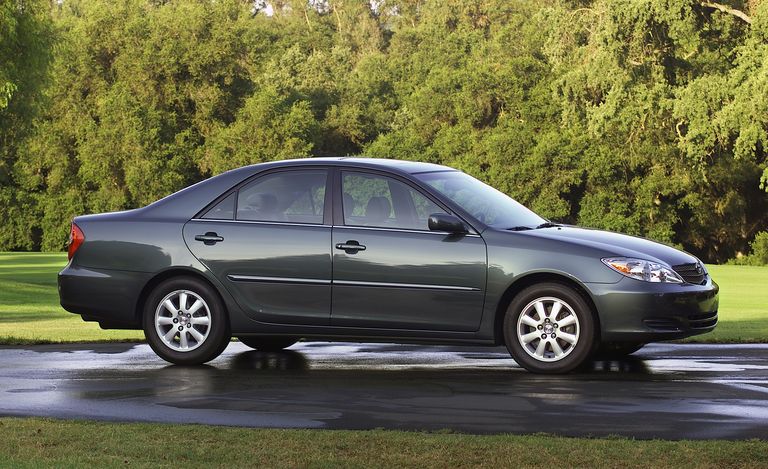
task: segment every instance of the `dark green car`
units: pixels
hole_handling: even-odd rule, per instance
[[[597,351],[629,354],[651,341],[677,339],[711,331],[717,323],[718,288],[696,256],[638,237],[551,223],[498,191],[461,172],[434,164],[363,158],[318,158],[266,163],[233,170],[194,185],[138,210],[76,217],[73,221],[68,264],[58,277],[61,306],[104,328],[144,329],[149,344],[161,358],[177,364],[202,364],[220,355],[232,336],[259,350],[280,350],[303,338],[315,340],[485,345],[505,344],[516,361],[531,372],[568,373],[589,359]]]

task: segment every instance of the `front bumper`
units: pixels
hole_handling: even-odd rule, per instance
[[[718,318],[718,285],[708,277],[705,285],[681,284],[662,284],[645,282],[629,278],[625,278],[614,284],[587,284],[598,312],[601,328],[601,340],[620,342],[649,342],[663,340],[679,339],[712,331],[716,326]]]

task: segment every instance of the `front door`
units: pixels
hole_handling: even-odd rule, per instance
[[[482,238],[475,234],[459,235],[430,231],[426,224],[430,214],[447,212],[427,196],[405,181],[378,173],[355,171],[341,171],[337,196],[341,201],[343,220],[337,219],[333,231],[333,264],[332,325],[397,329],[458,331],[475,331],[480,327],[486,285],[486,247]]]
[[[264,322],[284,324],[310,324],[325,325],[329,324],[331,297],[331,235],[330,216],[326,217],[326,192],[328,173],[325,169],[301,169],[270,172],[257,178],[227,195],[204,215],[187,223],[184,228],[184,239],[194,255],[216,275],[246,313],[254,319]]]

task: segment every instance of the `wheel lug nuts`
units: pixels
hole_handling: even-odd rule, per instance
[[[191,328],[191,324],[189,322],[187,325],[187,328]]]
[[[556,338],[556,334],[554,333],[552,333],[551,336],[551,338],[554,338],[552,339]]]
[[[558,328],[558,324],[556,322],[553,326],[554,328]]]
[[[183,330],[183,326],[179,326],[178,329],[180,331],[182,331]]]
[[[544,339],[548,338],[547,337],[547,334],[542,334],[541,338]]]
[[[543,329],[543,326],[541,325],[539,325],[537,326],[539,330]]]
[[[174,318],[173,321],[174,323],[178,323],[178,318]]]

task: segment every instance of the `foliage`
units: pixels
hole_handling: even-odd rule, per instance
[[[20,151],[30,134],[33,121],[45,100],[42,92],[50,59],[53,40],[52,24],[46,10],[50,4],[44,0],[0,0],[0,218],[4,223],[0,235],[0,247],[29,249],[37,247],[39,231],[32,223],[30,212],[34,210],[32,191],[25,187],[21,187],[14,173],[14,166]]]
[[[269,1],[273,15],[264,13],[265,2],[193,0],[67,0],[63,2],[0,0],[0,102],[9,106],[0,112],[3,148],[0,163],[0,214],[9,224],[0,234],[0,249],[61,249],[72,215],[141,206],[200,179],[240,165],[292,157],[356,154],[437,162],[457,167],[501,189],[548,218],[649,237],[683,247],[709,261],[723,261],[747,249],[748,241],[768,226],[768,2],[734,0],[727,5],[745,13],[751,22],[694,0],[387,0]],[[28,58],[5,65],[20,56],[8,50],[23,50]]]
[[[764,231],[757,234],[754,240],[750,244],[750,254],[745,256],[738,257],[729,261],[730,264],[741,265],[764,266],[768,266],[768,231]]]

